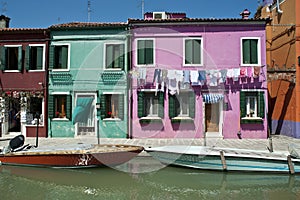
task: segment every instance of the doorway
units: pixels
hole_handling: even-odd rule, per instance
[[[222,105],[224,105],[220,102],[222,101],[215,103],[204,103],[205,110],[204,115],[205,129],[206,137],[222,137]]]
[[[9,100],[8,117],[8,132],[21,132],[20,113],[20,102],[19,98],[10,98]]]

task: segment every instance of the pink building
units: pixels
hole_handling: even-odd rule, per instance
[[[205,137],[228,138],[267,138],[267,120],[266,116],[267,94],[265,47],[265,28],[266,20],[260,19],[248,19],[246,15],[239,19],[209,19],[189,18],[183,13],[176,13],[155,12],[146,14],[144,19],[129,19],[129,25],[132,35],[131,46],[132,50],[131,87],[129,103],[131,110],[130,136],[134,138],[200,138]]]

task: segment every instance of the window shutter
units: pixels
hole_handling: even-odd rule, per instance
[[[145,41],[141,40],[139,40],[138,43],[137,48],[139,49],[137,50],[138,56],[137,54],[138,58],[138,65],[145,64],[146,64],[145,59]]]
[[[48,116],[51,120],[55,115],[54,106],[54,95],[49,95],[48,98]]]
[[[63,69],[67,69],[68,67],[68,46],[62,46],[62,53],[61,58],[62,64],[61,62],[62,66],[61,68]]]
[[[250,40],[246,39],[245,39],[243,41],[242,39],[243,51],[243,64],[250,64]]]
[[[251,64],[257,64],[258,62],[258,54],[257,49],[258,51],[257,46],[257,44],[258,40],[253,39],[251,40],[250,41],[250,50],[251,48],[250,52],[251,58],[250,56],[251,61],[250,59]]]
[[[125,53],[124,55],[125,49],[124,50],[125,46],[126,45],[122,44],[120,46],[120,51],[118,52],[120,52],[119,56],[118,60],[119,58],[119,66],[123,71],[124,69],[125,55]]]
[[[158,101],[159,105],[158,110],[158,115],[160,118],[164,118],[164,92],[159,92],[158,95]]]
[[[193,50],[192,40],[185,40],[185,64],[192,64],[192,48]]]
[[[193,64],[200,64],[201,62],[201,40],[193,40]]]
[[[44,62],[43,57],[43,49],[42,47],[38,47],[37,50],[37,55],[36,57],[37,61],[36,66],[37,64],[36,68],[42,70],[43,68],[43,60]],[[32,58],[31,55],[30,58]],[[30,62],[31,64],[31,61]]]
[[[113,56],[113,45],[106,45],[106,66],[104,67],[108,68],[112,68],[114,63]]]
[[[30,52],[31,54],[30,50],[30,46],[28,45],[27,44],[25,51],[25,68],[27,71],[30,70],[30,65],[31,61],[30,63],[31,58],[30,60],[31,57]]]
[[[138,118],[144,117],[145,116],[144,103],[144,92],[139,91],[138,94]]]
[[[245,96],[245,92],[244,91],[240,91],[240,116],[241,118],[246,116],[246,103],[245,99],[246,100]]]
[[[151,40],[146,40],[145,43],[145,49],[146,47],[145,52],[146,50],[145,54],[146,52],[145,58],[146,56],[146,64],[153,64],[153,41]]]
[[[52,45],[49,47],[49,64],[48,69],[50,69],[50,70],[54,68],[54,62],[55,64],[54,59],[55,59],[54,52],[55,47]]]
[[[71,111],[72,113],[71,107],[72,109],[72,100],[71,95],[67,95],[66,98],[66,116],[69,120],[70,118],[71,120],[72,114]]]
[[[4,46],[0,46],[0,68],[1,70],[5,70],[6,64],[6,48]]]
[[[259,92],[258,93],[258,117],[264,118],[265,116],[265,104],[264,97],[264,93],[265,92],[261,91]]]
[[[100,110],[101,114],[100,112],[101,119],[104,119],[106,116],[106,96],[103,94],[101,94],[100,97],[100,108],[101,112]]]
[[[169,95],[169,118],[173,118],[176,117],[176,95]]]
[[[189,117],[194,118],[195,116],[195,94],[192,90],[192,92],[189,92]]]
[[[19,46],[18,49],[18,70],[21,71],[22,71],[22,46]]]
[[[119,94],[119,116],[118,117],[123,120],[124,118],[124,94]]]

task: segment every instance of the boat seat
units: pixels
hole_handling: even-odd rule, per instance
[[[16,148],[17,149],[23,146],[25,141],[25,137],[23,135],[19,135],[10,140],[9,145],[9,146],[13,152]]]

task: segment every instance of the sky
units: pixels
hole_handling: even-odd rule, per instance
[[[187,17],[194,18],[240,18],[240,14],[244,9],[248,9],[251,13],[250,17],[253,17],[261,0],[184,0],[0,0],[0,16],[2,14],[11,18],[10,25],[11,28],[46,28],[52,25],[56,24],[74,22],[127,22],[128,18],[141,19],[142,17],[142,11],[147,12],[182,12],[186,13]],[[88,1],[90,1],[91,12],[88,12]]]

